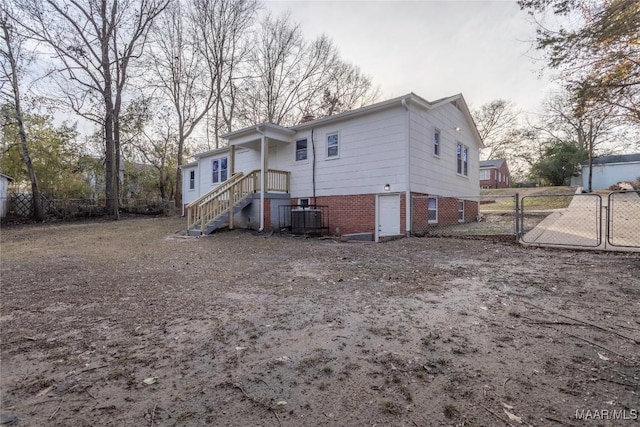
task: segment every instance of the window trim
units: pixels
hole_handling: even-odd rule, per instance
[[[195,170],[190,170],[189,181],[189,186],[188,190],[191,191],[195,191]]]
[[[469,161],[469,147],[465,145],[458,141],[456,147],[456,157],[455,155],[456,163],[456,174],[459,176],[468,178],[468,173],[469,169],[468,165]]]
[[[490,180],[491,178],[491,169],[480,169],[479,172],[479,180]],[[485,175],[487,176],[482,176]]]
[[[326,145],[326,150],[325,152],[327,160],[330,160],[340,158],[340,135],[338,131],[334,131],[336,132],[330,132],[326,134],[326,139],[325,137]],[[335,145],[337,149],[337,153],[334,155],[330,155],[329,152],[330,145],[329,144],[329,139],[332,135],[337,137],[337,141]]]
[[[305,208],[309,207],[310,205],[310,198],[299,198],[298,201],[298,206]]]
[[[309,147],[309,142],[307,137],[303,138],[300,138],[295,141],[294,150],[294,161],[297,163],[304,163],[309,161],[308,151]],[[305,149],[305,158],[303,159],[298,159],[298,151],[297,143],[304,141],[306,145],[304,151]]]
[[[440,129],[438,128],[434,128],[433,137],[433,148],[432,153],[434,157],[439,158],[440,158],[441,149],[442,133]],[[436,137],[437,134],[437,139]]]
[[[428,224],[437,224],[438,222],[438,197],[431,197],[431,196],[427,198],[427,220]],[[430,219],[429,213],[432,211],[435,211],[435,219]],[[435,208],[431,210],[430,203],[431,199],[435,201]]]
[[[462,223],[465,222],[465,200],[459,199],[458,202],[458,222]]]
[[[229,177],[228,173],[229,169],[229,164],[227,155],[222,157],[214,158],[211,161],[211,174],[212,172],[211,179],[212,177],[211,185],[219,185],[226,181]],[[216,161],[219,162],[219,167],[217,171],[213,171],[213,166]],[[226,171],[226,178],[222,180],[222,170]],[[224,159],[226,162],[226,168],[222,169],[222,162]],[[217,174],[217,182],[214,178],[214,174]]]

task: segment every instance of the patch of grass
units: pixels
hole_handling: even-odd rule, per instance
[[[455,406],[451,404],[448,404],[443,407],[443,414],[444,414],[446,418],[451,419],[458,417],[459,413],[459,412]]]
[[[383,413],[387,413],[391,415],[400,415],[402,412],[402,406],[394,402],[388,401],[383,401],[380,405],[380,409]]]

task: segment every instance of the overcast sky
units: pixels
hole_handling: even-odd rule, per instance
[[[536,111],[545,97],[553,88],[547,75],[540,77],[544,63],[533,59],[540,54],[531,48],[531,41],[535,36],[535,26],[513,1],[277,1],[267,0],[264,8],[278,14],[290,9],[294,21],[301,23],[305,35],[309,40],[325,32],[336,44],[345,59],[361,67],[381,87],[383,99],[414,92],[430,101],[461,92],[472,108],[497,98],[510,99],[520,108],[528,112]]]

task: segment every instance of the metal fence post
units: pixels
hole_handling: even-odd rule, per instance
[[[519,194],[517,193],[516,192],[514,196],[515,200],[515,229],[516,241],[520,241],[521,226],[520,222],[519,203]]]

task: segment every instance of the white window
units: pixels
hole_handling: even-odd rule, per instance
[[[189,190],[194,190],[195,188],[195,171],[191,170],[193,171],[190,171],[189,188]]]
[[[228,176],[228,162],[226,157],[221,158],[212,160],[212,183],[220,183],[226,181]]]
[[[501,172],[498,172],[498,182],[502,182],[502,176]]]
[[[307,151],[308,143],[306,137],[305,139],[297,140],[296,143],[296,161],[300,161],[307,160]]]
[[[488,185],[484,185],[480,188],[487,190],[488,189],[490,189],[490,186]]]
[[[299,201],[299,206],[304,207],[308,207],[309,205],[309,198],[300,198]]]
[[[440,144],[441,134],[440,130],[436,128],[434,131],[433,142],[433,152],[434,156],[439,157],[440,155]]]
[[[486,169],[482,170],[480,170],[479,175],[479,179],[482,180],[486,180],[490,179],[490,170]]]
[[[336,133],[332,133],[327,135],[327,157],[330,158],[334,157],[334,158],[339,156],[339,136],[337,132]]]
[[[438,221],[438,198],[434,197],[429,197],[428,200],[428,223],[437,223]]]
[[[465,220],[465,201],[463,200],[459,200],[458,203],[458,221],[460,222],[464,222]]]
[[[461,175],[468,176],[468,147],[467,147],[460,143],[457,143],[456,172]]]

